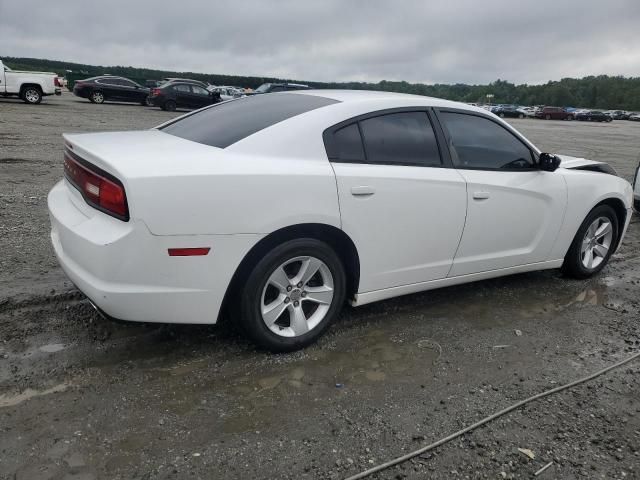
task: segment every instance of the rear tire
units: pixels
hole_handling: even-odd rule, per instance
[[[545,117],[546,120],[550,120],[551,118],[551,116],[547,114]]]
[[[41,90],[37,87],[33,86],[27,86],[22,92],[21,97],[24,102],[28,104],[40,104],[42,100],[42,94]]]
[[[324,242],[309,238],[303,238],[288,241],[276,247],[265,255],[254,267],[239,293],[237,305],[240,326],[247,336],[258,345],[274,352],[284,352],[298,350],[316,341],[337,317],[345,300],[346,278],[344,267],[334,250]]]
[[[592,210],[581,224],[565,257],[562,267],[562,272],[577,279],[584,279],[592,276],[602,270],[609,260],[617,243],[619,231],[618,218],[613,208],[607,205],[600,205]]]
[[[172,100],[167,100],[164,104],[162,108],[163,110],[168,111],[175,111],[176,109],[176,102]]]
[[[523,115],[522,113],[518,115],[518,118],[523,119],[524,117],[524,113]]]
[[[567,118],[568,121],[571,121],[575,118],[571,115],[568,115]]]

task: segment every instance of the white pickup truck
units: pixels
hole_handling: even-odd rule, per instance
[[[27,103],[32,104],[39,104],[43,96],[52,95],[61,95],[61,89],[57,74],[48,72],[13,71],[0,60],[0,96],[17,96]]]

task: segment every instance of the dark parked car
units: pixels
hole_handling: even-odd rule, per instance
[[[560,107],[545,106],[535,113],[536,118],[540,118],[548,120],[554,119],[565,120],[572,120],[575,118],[573,113],[567,111]]]
[[[288,91],[297,90],[309,89],[310,87],[308,85],[291,83],[264,83],[252,92],[250,94],[256,94],[271,93]]]
[[[582,112],[577,114],[576,119],[582,121],[590,121],[607,122],[611,122],[612,120],[611,116],[608,115],[601,111],[588,111]]]
[[[507,106],[501,106],[491,111],[502,118],[508,117],[515,118],[523,118],[526,116],[524,111],[520,110],[518,106],[509,105]]]
[[[91,102],[100,104],[107,100],[139,103],[146,106],[146,100],[149,94],[149,88],[144,87],[133,81],[123,77],[107,75],[108,76],[100,76],[76,81],[74,85],[73,92],[76,96],[89,99]]]
[[[171,81],[151,90],[149,97],[149,103],[164,110],[172,111],[178,108],[183,108],[194,109],[217,103],[221,101],[220,94],[216,92],[211,92],[200,86],[187,82]]]

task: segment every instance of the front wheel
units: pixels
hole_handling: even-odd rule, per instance
[[[518,118],[522,119],[524,118],[524,114],[520,113],[518,116]]]
[[[338,256],[330,246],[319,240],[305,238],[288,241],[278,246],[269,252],[258,262],[246,281],[239,298],[239,321],[244,332],[258,345],[275,352],[293,351],[304,347],[317,340],[337,316],[344,302],[346,281],[344,268]]]
[[[42,97],[42,93],[39,88],[35,87],[28,87],[23,90],[22,97],[23,101],[29,104],[37,104],[41,103]]]
[[[619,229],[617,216],[614,210],[608,205],[600,205],[592,210],[582,223],[565,257],[562,269],[564,273],[579,279],[587,278],[597,273],[604,268],[613,252],[617,241]]]
[[[568,121],[571,121],[575,118],[571,115],[568,115],[567,118]]]

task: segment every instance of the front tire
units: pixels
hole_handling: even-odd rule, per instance
[[[33,87],[29,86],[31,87],[26,87],[23,91],[21,96],[24,102],[28,104],[40,104],[42,100],[42,94],[41,90],[37,87]]]
[[[239,296],[239,321],[243,330],[256,344],[273,352],[284,352],[298,350],[316,341],[338,315],[345,300],[346,277],[344,267],[334,250],[324,242],[309,238],[303,238],[288,241],[274,248],[259,261],[249,275]]]
[[[565,257],[562,270],[566,274],[575,278],[582,279],[590,277],[602,270],[609,260],[617,243],[619,228],[618,219],[614,209],[607,205],[600,205],[592,210],[582,223]]]

